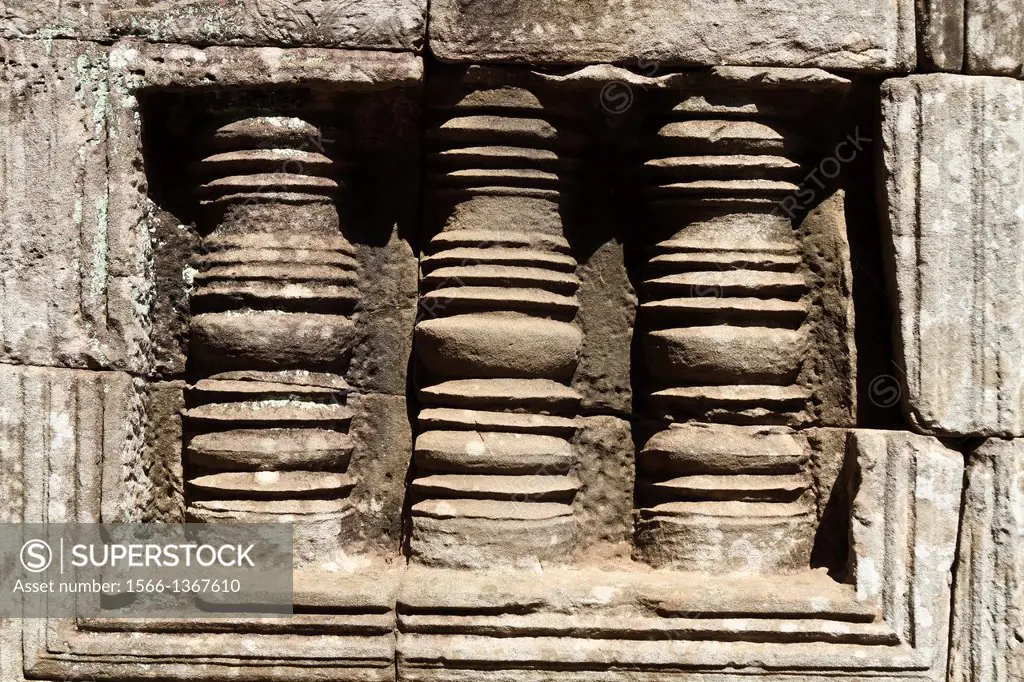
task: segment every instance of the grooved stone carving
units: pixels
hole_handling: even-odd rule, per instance
[[[915,427],[929,432],[962,435],[1020,435],[1024,430],[1024,337],[1020,333],[1024,308],[1024,264],[1019,247],[1024,236],[1024,217],[1019,200],[1024,189],[1024,86],[1018,81],[1000,78],[933,75],[887,81],[882,90],[884,165],[896,326],[896,359],[902,370],[904,410]]]
[[[746,675],[775,680],[876,680],[880,669],[891,679],[945,680],[950,589],[949,574],[954,555],[963,464],[960,454],[944,447],[935,438],[898,432],[854,430],[847,435],[846,456],[858,466],[858,479],[851,479],[850,582],[837,582],[820,570],[785,576],[717,572],[695,573],[665,570],[548,568],[544,571],[446,571],[412,566],[399,596],[398,660],[401,680],[428,681],[528,679],[611,680],[626,674],[635,680],[734,680],[737,676],[723,667],[743,668]]]
[[[355,481],[346,471],[354,446],[347,431],[354,414],[345,403],[350,388],[344,378],[350,357],[354,326],[350,318],[357,296],[358,265],[353,247],[342,235],[333,199],[339,188],[334,161],[312,145],[324,137],[314,125],[293,116],[259,116],[232,120],[213,131],[205,142],[208,154],[197,165],[203,181],[198,189],[203,208],[217,216],[217,224],[203,239],[194,262],[190,361],[192,368],[185,419],[189,501],[187,519],[204,522],[227,520],[255,523],[299,519],[297,544],[311,543],[308,551],[323,561],[335,558],[333,543],[346,535],[343,529],[354,511],[348,498]]]
[[[534,561],[563,563],[577,542],[572,502],[580,483],[570,473],[574,458],[572,444],[581,396],[571,387],[584,337],[574,320],[579,313],[577,263],[564,236],[562,194],[569,183],[582,138],[573,130],[570,112],[550,111],[528,88],[461,85],[454,77],[430,104],[438,122],[428,131],[431,199],[445,222],[431,239],[421,260],[422,316],[416,327],[421,432],[414,447],[418,477],[412,483],[412,558],[428,564],[470,567]]]
[[[1024,678],[1024,537],[1024,460],[1021,441],[989,439],[970,454],[967,470],[963,517],[955,579],[952,652],[950,662],[950,682],[1005,681]]]
[[[813,291],[793,216],[783,202],[801,189],[798,184],[805,172],[797,159],[810,157],[813,140],[793,103],[807,86],[819,100],[849,84],[821,73],[818,79],[779,72],[772,90],[751,89],[751,82],[732,82],[726,77],[690,84],[653,135],[643,172],[645,198],[651,215],[651,256],[646,262],[641,311],[643,354],[650,380],[649,411],[671,424],[648,439],[638,457],[640,514],[636,536],[641,556],[655,565],[704,572],[743,569],[768,572],[804,570],[809,565],[815,527],[807,441],[785,427],[761,428],[746,425],[799,425],[820,418],[822,397],[814,395],[821,383],[850,381],[848,375],[822,376],[814,357],[823,352],[846,354],[848,349],[815,347],[813,327],[823,324],[820,295]],[[723,422],[731,425],[687,424],[689,420]]]
[[[1022,374],[1024,84],[1011,78],[908,74],[915,68],[1020,75],[1014,3],[725,1],[612,3],[286,0],[0,1],[0,521],[267,522],[294,525],[293,612],[281,618],[126,618],[115,603],[97,618],[0,619],[0,682],[329,682],[820,682],[1007,682],[1024,677]]]
[[[404,485],[412,444],[403,391],[416,305],[415,263],[406,235],[413,231],[407,206],[415,206],[415,109],[422,66],[412,55],[299,49],[190,48],[126,42],[99,51],[97,80],[110,88],[106,106],[92,120],[99,132],[109,127],[107,166],[111,184],[110,236],[132,224],[153,241],[141,296],[149,344],[126,338],[143,362],[137,378],[116,371],[76,372],[77,397],[22,382],[27,408],[19,411],[16,383],[2,376],[6,405],[0,490],[11,491],[10,500],[52,520],[204,521],[267,520],[295,521],[294,616],[278,619],[151,620],[144,623],[120,619],[4,621],[0,661],[4,679],[322,679],[395,680],[395,596],[405,566],[400,553]],[[49,400],[78,407],[53,419],[60,439],[24,428]],[[366,216],[364,201],[395,204]],[[355,186],[338,201],[340,179]],[[324,119],[342,130],[321,135]],[[70,505],[63,495],[73,487],[80,500]],[[26,435],[19,466],[8,469]],[[29,377],[49,370],[27,369]]]

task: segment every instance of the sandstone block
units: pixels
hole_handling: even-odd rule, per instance
[[[953,611],[953,638],[949,682],[1005,682],[1024,678],[1024,528],[1024,441],[987,440],[971,454],[968,465]]]
[[[917,20],[918,40],[918,69],[951,72],[960,72],[963,66],[964,54],[964,32],[965,2],[961,0],[925,0],[918,4],[919,12]]]
[[[965,64],[967,73],[1014,76],[1020,77],[1024,68],[1024,32],[1022,28],[1022,16],[1024,5],[1018,0],[965,0]]]
[[[105,4],[104,0],[6,0],[0,6],[0,34],[4,37],[23,37],[58,38],[76,37],[91,39],[98,39],[105,36],[105,28],[102,14]]]
[[[0,520],[12,523],[139,521],[152,491],[142,443],[143,401],[140,383],[124,373],[25,367],[0,365],[0,439]]]
[[[467,3],[456,0],[438,0],[430,5],[429,41],[434,54],[447,62],[505,61],[547,64],[610,62],[636,63],[647,76],[667,66],[732,64],[739,65],[810,66],[872,72],[910,71],[914,64],[914,7],[912,2],[827,3],[771,1],[756,3],[722,3],[703,1],[682,6],[666,0],[647,0],[637,3],[563,3],[526,0]]]
[[[883,87],[883,161],[896,326],[896,355],[904,375],[903,406],[914,427],[927,432],[963,435],[1020,435],[1024,430],[1024,292],[1024,213],[1020,199],[1024,190],[1024,85],[1017,80],[932,74],[888,81]]]
[[[177,0],[156,3],[131,0],[110,0],[106,13],[112,34],[138,36],[157,41],[202,44],[355,47],[362,48],[418,50],[424,45],[426,0],[390,0],[368,3],[346,3],[323,0]]]
[[[926,0],[918,4],[919,69],[985,75],[1020,76],[1024,65],[1024,36],[1021,31],[1021,17],[1024,7],[1019,0]]]
[[[141,200],[141,174],[124,172],[137,152],[108,132],[122,101],[110,97],[107,73],[107,48],[91,44],[57,40],[48,46],[42,42],[12,41],[0,44],[4,57],[0,105],[0,219],[0,300],[4,301],[0,321],[0,361],[83,368],[110,368],[139,372],[144,368],[147,284],[144,272],[149,236],[140,225],[141,210],[132,217],[122,210],[127,202]]]

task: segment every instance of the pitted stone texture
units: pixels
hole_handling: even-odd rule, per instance
[[[3,59],[0,95],[0,257],[0,361],[83,368],[109,368],[138,372],[144,369],[148,284],[144,274],[149,235],[140,224],[141,208],[131,217],[125,206],[141,200],[141,174],[130,169],[138,153],[130,141],[112,134],[123,100],[109,96],[107,48],[91,44],[58,40],[51,43],[20,41],[0,42]]]
[[[0,4],[0,34],[4,37],[16,37],[63,38],[72,37],[92,39],[100,39],[106,35],[102,12],[106,4],[106,0],[3,0]]]
[[[356,524],[358,528],[358,542],[344,548],[350,553],[359,550],[369,555],[397,555],[400,551],[402,536],[402,512],[405,501],[412,437],[405,396],[364,394],[351,396],[349,400],[355,413],[350,432],[356,442],[349,471],[359,479],[350,496],[356,509]]]
[[[418,50],[423,46],[427,2],[423,0],[378,0],[374,2],[339,2],[335,0],[171,0],[140,2],[133,0],[109,0],[107,18],[113,35],[135,35],[157,41],[202,44],[297,46],[318,46]]]
[[[968,464],[957,572],[955,578],[953,636],[949,682],[1006,682],[1024,679],[1024,441],[987,440],[971,454]]]
[[[435,0],[430,7],[429,41],[432,52],[444,61],[505,61],[547,64],[611,62],[636,63],[644,73],[671,65],[752,65],[809,66],[873,72],[911,71],[914,64],[914,6],[912,2],[824,3],[778,0],[755,3],[718,3],[704,0],[682,6],[669,0],[646,0],[636,3],[580,3],[491,0],[469,4],[460,0]]]
[[[1024,244],[1024,83],[1002,78],[932,75],[887,81],[883,88],[884,173],[892,256],[889,264],[894,284],[897,359],[905,373],[903,405],[916,430],[957,435],[1019,435],[1024,432]]]
[[[581,532],[575,551],[581,563],[627,557],[633,529],[632,509],[635,480],[635,471],[632,436],[630,423],[618,418],[606,416],[577,417],[579,428],[572,444],[575,461],[571,470],[580,482],[581,488],[574,501],[575,512],[579,519]]]
[[[152,44],[136,39],[124,39],[115,44],[110,57],[114,95],[132,95],[140,88],[235,87],[300,86],[338,88],[348,90],[378,90],[419,84],[423,76],[423,60],[409,53],[327,49],[311,47],[300,47],[289,50],[265,47],[211,47],[203,48],[166,44]]]

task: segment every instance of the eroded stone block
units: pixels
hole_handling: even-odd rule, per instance
[[[955,584],[952,652],[950,662],[950,682],[1007,682],[1024,678],[1024,528],[1024,443],[1018,440],[1009,441],[992,439],[977,448],[969,457]]]
[[[993,75],[1020,76],[1024,65],[1024,40],[1021,29],[1021,17],[1024,7],[1018,0],[926,0],[918,4],[919,70],[932,71],[960,72],[977,75]]]
[[[1024,31],[1022,26],[1024,6],[1019,0],[965,0],[965,65],[967,73],[1014,76],[1021,77],[1024,66]]]
[[[629,520],[622,516],[632,477],[621,464],[631,449],[628,426],[616,416],[629,411],[629,347],[635,304],[619,245],[597,225],[581,220],[579,183],[587,141],[578,93],[564,98],[539,74],[496,68],[443,69],[427,94],[432,123],[428,131],[428,219],[421,261],[421,311],[416,330],[420,433],[415,448],[416,477],[412,484],[411,557],[426,565],[470,568],[569,564],[576,553],[626,554],[620,545]],[[607,467],[608,481],[596,473]]]
[[[133,0],[108,0],[106,15],[113,35],[134,35],[157,41],[200,44],[315,46],[417,50],[423,47],[427,3],[423,0],[386,0],[374,2],[338,2],[330,0],[172,0],[168,2],[137,2]]]
[[[109,368],[138,372],[145,369],[146,320],[149,285],[144,274],[150,239],[139,218],[125,220],[124,202],[141,199],[141,175],[125,171],[137,157],[136,147],[110,133],[112,119],[118,117],[122,102],[109,93],[107,47],[59,40],[49,43],[25,41],[3,42],[3,86],[0,90],[0,191],[4,197],[0,209],[0,297],[3,301],[0,326],[0,361],[83,368]]]
[[[0,399],[5,406],[0,415],[0,520],[11,523],[87,522],[133,520],[147,498],[150,485],[143,447],[143,384],[124,373],[25,367],[0,364]]]
[[[664,0],[647,0],[637,3],[566,3],[525,0],[466,3],[453,0],[437,0],[430,5],[429,39],[432,52],[445,61],[507,61],[547,64],[614,62],[635,64],[645,73],[679,65],[752,65],[809,66],[873,72],[910,71],[915,63],[914,4],[905,0],[859,4],[774,0],[770,2],[725,4],[704,0],[683,6]]]
[[[916,428],[926,431],[962,435],[1018,435],[1024,432],[1024,252],[1024,214],[1021,202],[1024,185],[1024,85],[1018,81],[998,78],[933,75],[887,81],[883,87],[883,167],[895,312],[897,360],[903,372],[905,412]]]
[[[106,4],[105,0],[5,0],[0,6],[0,34],[4,37],[36,37],[41,39],[68,38],[102,39],[106,35],[103,17],[103,10]]]
[[[918,33],[918,70],[929,71],[959,72],[963,69],[964,55],[964,28],[965,6],[964,0],[925,0],[918,3],[917,29]]]

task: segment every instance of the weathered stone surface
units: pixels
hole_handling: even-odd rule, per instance
[[[100,372],[0,365],[0,399],[5,407],[0,414],[0,521],[25,523],[122,521],[142,520],[155,487],[152,482],[143,447],[144,402],[141,383],[123,372]]]
[[[917,24],[918,38],[918,70],[931,71],[960,72],[963,67],[965,34],[964,30],[965,4],[964,0],[923,0],[917,4],[918,10]]]
[[[622,419],[608,416],[578,417],[580,427],[572,443],[572,450],[576,459],[570,469],[581,485],[574,501],[575,513],[580,522],[581,532],[576,548],[579,563],[600,562],[628,557],[633,529],[633,500],[635,484],[635,468],[631,425]]]
[[[1019,0],[965,0],[965,73],[1013,76],[1018,77],[1024,74],[1024,32],[1022,28],[1022,14],[1024,7]]]
[[[732,64],[747,65],[806,66],[877,72],[912,70],[914,63],[914,5],[904,0],[854,5],[839,3],[786,2],[779,0],[750,4],[695,3],[684,7],[662,0],[647,0],[641,3],[542,3],[529,1],[465,3],[454,0],[435,0],[430,7],[429,41],[432,52],[444,61],[508,61],[538,64],[578,64],[600,62],[638,63],[641,71],[659,70],[667,66]]]
[[[853,301],[853,276],[851,270],[851,256],[847,233],[861,226],[847,223],[846,192],[839,190],[826,197],[805,216],[796,227],[804,259],[807,264],[814,303],[810,316],[812,349],[810,375],[820,377],[813,412],[820,425],[845,426],[854,424],[857,402],[857,355]]]
[[[647,254],[638,327],[648,379],[646,412],[666,419],[759,424],[812,424],[843,426],[851,424],[855,399],[852,296],[843,191],[832,191],[825,198],[798,183],[818,169],[807,168],[807,159],[825,151],[810,108],[797,102],[813,98],[820,116],[837,109],[839,95],[850,83],[816,70],[735,68],[691,73],[691,80],[679,82],[679,94],[668,88],[660,115],[670,117],[646,142],[647,160],[638,171],[644,185]]]
[[[349,471],[359,479],[350,497],[358,514],[359,540],[349,548],[395,560],[401,551],[403,510],[406,497],[412,435],[405,396],[380,394],[353,395],[350,401],[356,413],[350,431],[355,444]]]
[[[42,39],[67,38],[102,39],[107,35],[103,17],[103,11],[106,5],[106,0],[5,0],[0,5],[0,37],[33,37]]]
[[[111,52],[111,63],[115,93],[129,95],[142,88],[161,88],[293,85],[340,87],[350,90],[376,90],[418,85],[422,77],[422,60],[410,53],[323,49],[302,47],[286,51],[275,48],[214,47],[202,48],[168,44],[152,44],[136,39],[125,39],[116,43]]]
[[[973,452],[962,519],[963,440],[881,429],[858,408],[853,276],[871,205],[861,189],[871,178],[831,144],[863,120],[859,93],[877,88],[848,74],[907,70],[913,60],[908,2],[853,7],[774,2],[738,7],[486,5],[441,0],[435,7],[441,57],[527,61],[537,68],[436,65],[425,99],[409,4],[250,0],[114,3],[103,9],[121,41],[36,43],[26,36],[95,31],[93,7],[56,29],[63,8],[50,4],[0,9],[0,30],[21,32],[4,47],[0,197],[0,265],[10,263],[0,295],[0,520],[295,522],[294,616],[277,619],[176,620],[60,619],[0,622],[0,679],[426,682],[647,682],[1011,680],[1022,676],[1021,452],[1017,442],[990,440]],[[1009,435],[1021,431],[1022,169],[1021,83],[1000,79],[927,77],[890,81],[884,96],[894,280],[908,380],[903,390],[916,428],[942,435]],[[918,36],[930,69],[955,61],[956,37],[938,8]],[[568,71],[550,66],[615,58],[644,74],[604,63]],[[661,71],[666,64],[788,64]],[[889,363],[888,355],[869,347],[867,367]],[[955,596],[950,584],[960,530]]]
[[[398,94],[389,92],[361,97],[358,102],[352,104],[354,125],[359,131],[353,135],[356,174],[348,196],[359,205],[355,216],[343,218],[356,248],[356,258],[360,264],[360,300],[355,310],[356,337],[348,380],[360,390],[402,396],[406,393],[410,360],[412,356],[412,329],[417,314],[418,282],[417,260],[412,245],[419,214],[417,201],[420,179],[417,167],[420,151],[418,144],[418,91],[409,87]]]
[[[491,431],[493,448],[511,447],[518,433],[564,439],[568,446],[580,425],[575,420],[582,397],[573,384],[585,338],[581,328],[578,265],[566,227],[571,187],[581,140],[571,115],[564,121],[541,109],[539,93],[523,87],[504,87],[502,70],[445,69],[428,93],[433,121],[429,131],[429,221],[424,230],[421,316],[416,325],[418,395],[424,407],[418,446],[465,442],[461,431]],[[483,443],[471,443],[462,454],[463,466],[452,460],[444,474],[431,470],[431,461],[419,454],[413,488],[411,556],[425,565],[471,568],[567,564],[583,533],[573,499],[581,486],[571,470],[547,462],[533,471],[501,475],[501,485],[476,486],[450,485],[444,490],[423,484],[439,475],[471,477]],[[432,429],[427,417],[443,409],[450,418],[444,429]],[[568,427],[551,430],[552,415]],[[510,429],[509,416],[521,423]]]
[[[204,44],[291,46],[320,46],[358,48],[420,50],[424,44],[426,0],[387,0],[369,3],[345,3],[326,0],[172,0],[165,2],[136,2],[132,0],[107,0],[104,15],[112,35],[134,35],[161,42]]]
[[[183,438],[181,413],[184,408],[184,380],[154,382],[147,385],[143,393],[145,417],[144,431],[145,445],[142,468],[147,475],[146,497],[131,502],[139,507],[142,522],[184,523],[184,479],[182,461]]]
[[[955,553],[963,471],[962,457],[932,437],[889,431],[854,430],[847,435],[847,457],[859,470],[842,475],[841,485],[849,486],[850,574],[840,583],[819,569],[782,576],[708,571],[700,573],[642,569],[639,564],[473,572],[411,566],[399,593],[398,671],[400,680],[545,680],[557,669],[559,680],[607,680],[622,677],[640,680],[734,680],[737,676],[720,671],[723,665],[744,666],[746,678],[807,680],[838,679],[863,682],[884,667],[886,680],[945,680],[950,600],[950,571]],[[815,439],[833,441],[838,434],[820,431]]]
[[[919,71],[961,72],[974,75],[998,75],[1019,77],[1024,67],[1024,38],[1021,31],[1021,14],[1024,9],[1018,0],[927,0],[918,3],[918,19]]]
[[[368,3],[347,3],[328,0],[145,0],[5,0],[0,6],[0,36],[15,38],[80,38],[92,40],[108,40],[121,36],[134,36],[160,42],[212,45],[318,46],[420,51],[425,45],[427,0],[386,0]]]
[[[1024,678],[1024,442],[990,439],[973,451],[968,461],[963,515],[955,580],[953,638],[949,672],[949,682],[1005,682]]]
[[[583,411],[628,415],[632,408],[632,395],[630,378],[630,349],[636,313],[637,300],[626,269],[622,244],[588,229],[589,235],[595,241],[604,237],[601,244],[581,263],[578,272],[580,280],[580,323],[584,341],[572,386],[582,395]]]
[[[123,168],[137,158],[137,151],[109,132],[122,102],[109,92],[106,47],[58,40],[51,43],[14,41],[0,43],[3,56],[3,86],[0,90],[0,221],[4,226],[0,238],[0,301],[0,361],[84,368],[112,368],[141,373],[145,368],[148,283],[145,274],[149,237],[138,218],[125,220],[124,202],[141,199],[138,175],[126,176]]]
[[[1024,296],[1024,217],[1020,198],[1024,190],[1024,86],[1017,80],[932,74],[888,81],[883,85],[883,167],[896,317],[896,359],[903,371],[905,413],[918,430],[961,435],[1018,435],[1024,432]]]

